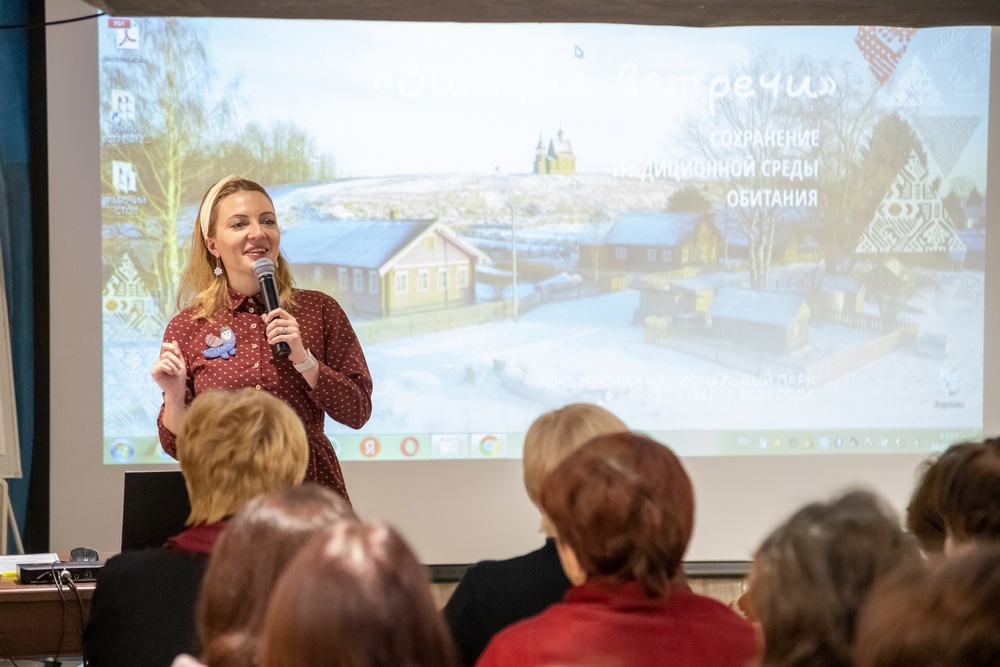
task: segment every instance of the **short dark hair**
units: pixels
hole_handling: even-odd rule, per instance
[[[917,538],[925,552],[935,553],[943,551],[947,528],[941,507],[943,497],[956,463],[961,457],[962,451],[973,445],[967,444],[956,444],[937,457],[925,460],[921,467],[921,473],[906,510],[905,523],[908,530]]]
[[[934,570],[912,569],[888,578],[873,591],[859,618],[854,663],[858,667],[992,667],[1000,664],[1000,587],[1000,546],[987,544],[978,546],[967,554]]]
[[[557,530],[558,538],[572,548],[581,566],[590,577],[617,583],[638,582],[650,597],[663,595],[679,569],[693,529],[694,499],[692,484],[679,459],[668,447],[637,433],[623,432],[595,437],[571,454],[545,478],[540,499],[543,510]]]
[[[950,535],[961,541],[975,540],[1000,541],[1000,438],[992,438],[976,443],[966,443],[954,447],[961,447],[948,478],[941,503],[941,510]]]
[[[915,539],[903,532],[891,510],[874,494],[856,490],[826,503],[813,503],[800,509],[766,538],[755,556],[750,603],[761,624],[764,640],[761,667],[848,667],[851,663],[851,650],[858,611],[875,582],[902,563],[917,563],[921,558]]]
[[[409,667],[453,667],[457,665],[457,653],[448,630],[433,601],[427,573],[400,535],[388,525],[342,522],[316,538],[299,553],[280,580],[271,598],[265,619],[262,667],[277,667],[287,665],[326,665],[330,667],[364,667],[374,665],[405,665]]]
[[[354,520],[353,510],[345,499],[327,488],[314,484],[304,484],[260,495],[249,502],[228,524],[221,534],[212,552],[199,596],[196,624],[204,662],[210,667],[236,667],[256,664],[265,609],[272,589],[290,561],[309,539],[341,520]]]

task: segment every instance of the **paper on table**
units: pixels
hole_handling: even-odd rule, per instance
[[[16,576],[17,564],[40,563],[52,563],[58,560],[57,554],[53,553],[38,553],[36,554],[29,554],[0,556],[0,573],[5,577],[12,577]]]

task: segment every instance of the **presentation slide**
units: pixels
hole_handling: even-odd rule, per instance
[[[772,27],[700,29],[658,26],[538,24],[470,24],[103,17],[97,19],[99,63],[103,361],[103,462],[109,464],[173,462],[158,446],[156,423],[162,393],[149,376],[167,323],[177,312],[176,296],[200,199],[211,184],[231,172],[262,183],[274,201],[282,248],[298,287],[323,290],[344,306],[364,349],[374,382],[372,418],[359,432],[329,420],[326,430],[342,461],[521,458],[525,430],[539,414],[577,401],[599,404],[688,457],[928,454],[983,431],[984,327],[990,28]]]

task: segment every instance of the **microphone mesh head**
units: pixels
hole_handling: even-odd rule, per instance
[[[267,257],[256,260],[253,266],[253,271],[256,277],[259,279],[265,276],[269,275],[273,276],[275,271],[275,263]]]

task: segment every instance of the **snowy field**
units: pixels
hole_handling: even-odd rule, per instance
[[[947,353],[944,359],[921,357],[911,345],[819,387],[799,386],[794,381],[761,388],[754,377],[680,352],[644,343],[642,327],[630,324],[639,299],[635,290],[546,305],[522,315],[518,321],[495,322],[369,346],[365,351],[375,380],[373,416],[364,433],[523,431],[539,413],[576,401],[596,402],[616,412],[633,428],[647,430],[721,430],[791,428],[980,428],[982,419],[983,273],[933,272],[938,288],[910,301],[922,313],[911,314],[947,327]],[[814,341],[836,348],[871,337],[860,331],[815,328]],[[942,375],[957,379],[957,392],[942,390]],[[346,431],[328,422],[329,433]]]

